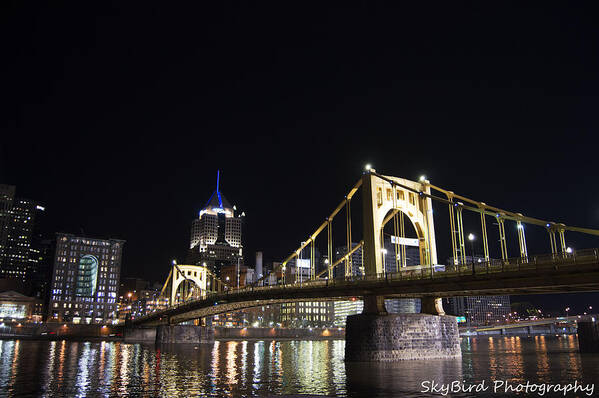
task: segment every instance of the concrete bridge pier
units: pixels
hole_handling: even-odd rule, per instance
[[[161,326],[143,327],[129,327],[124,330],[124,341],[127,343],[170,344],[189,344],[210,343],[214,342],[214,328],[205,326],[185,325],[159,325]]]
[[[210,343],[214,342],[214,329],[210,327],[190,325],[159,325],[156,330],[156,344],[189,344]]]
[[[123,335],[125,343],[148,343],[154,344],[156,340],[156,327],[125,327]]]
[[[436,312],[435,314],[424,313],[416,314],[390,314],[386,312],[384,304],[384,296],[364,296],[364,313],[347,317],[346,330],[345,361],[385,362],[416,359],[455,358],[461,357],[459,334],[456,318],[439,313],[440,299],[434,298],[424,298],[422,305],[423,311]]]
[[[594,317],[592,321],[578,321],[578,335],[579,351],[582,353],[595,353],[599,352],[599,324]]]

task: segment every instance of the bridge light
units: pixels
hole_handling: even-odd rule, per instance
[[[172,262],[173,265],[176,265],[177,263],[176,259],[173,259]]]
[[[420,182],[424,182],[426,181],[426,177],[425,175],[421,175],[419,179]]]
[[[470,241],[474,241],[476,238],[477,237],[473,234],[471,232],[468,236],[468,240]]]
[[[566,252],[566,253],[571,254],[573,251],[574,250],[570,247],[567,247]]]
[[[372,165],[369,163],[365,165],[365,171],[367,171],[367,172],[372,170]]]

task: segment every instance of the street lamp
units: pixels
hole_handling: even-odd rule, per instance
[[[383,273],[386,273],[386,256],[387,252],[388,252],[386,248],[382,248],[381,251],[383,255]]]
[[[475,273],[475,267],[474,252],[474,248],[473,243],[476,238],[477,237],[473,234],[471,232],[468,236],[468,239],[470,243],[471,249],[472,263],[473,273]]]
[[[573,251],[574,250],[570,247],[567,247],[566,249],[566,253],[571,254]]]
[[[237,264],[237,287],[239,290],[240,278],[240,257],[238,257]]]
[[[565,309],[566,313],[567,318],[569,315],[569,313],[570,307],[566,307]]]

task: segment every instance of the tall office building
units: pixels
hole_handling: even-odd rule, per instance
[[[500,323],[505,321],[511,309],[510,295],[504,295],[502,296],[471,296],[467,297],[459,296],[446,299],[447,304],[446,309],[449,314],[465,318],[465,322],[469,325],[476,326]],[[465,264],[481,263],[485,261],[484,257],[476,255],[472,256],[465,256]],[[454,264],[454,257],[447,258],[447,264]]]
[[[122,252],[125,241],[114,239],[102,239],[83,237],[60,233],[57,237],[56,252],[49,309],[48,321],[83,323],[105,323],[117,320],[117,300],[120,276]]]
[[[192,221],[190,248],[187,263],[192,264],[203,264],[218,276],[222,267],[231,264],[243,263],[242,242],[242,219],[246,214],[236,215],[236,207],[231,205],[219,190],[220,178],[220,172],[218,172],[216,188],[204,208],[200,210],[198,218]]]
[[[23,282],[32,282],[38,271],[37,266],[40,260],[39,252],[40,248],[35,246],[35,240],[39,234],[36,228],[36,215],[45,209],[34,201],[15,197],[15,187],[8,185],[0,185],[0,278],[17,280]]]
[[[354,315],[362,313],[363,309],[363,300],[355,300],[334,301],[334,326],[339,327],[346,327],[346,322],[347,316]]]
[[[498,323],[504,323],[507,319],[511,307],[510,300],[510,296],[505,295],[501,296],[483,296],[453,297],[448,299],[449,305],[447,309],[450,314],[466,318],[466,324],[474,326],[492,325]]]

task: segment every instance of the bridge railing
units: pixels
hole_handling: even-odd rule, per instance
[[[553,270],[587,264],[599,264],[599,249],[587,249],[569,253],[560,253],[551,255],[531,256],[527,258],[512,258],[505,260],[495,260],[455,265],[413,266],[405,267],[398,272],[367,275],[344,276],[337,278],[323,278],[299,282],[261,286],[251,285],[244,287],[208,294],[201,298],[187,301],[170,306],[165,310],[157,311],[136,319],[138,321],[148,317],[153,317],[172,310],[185,307],[204,300],[225,301],[232,295],[241,295],[273,289],[294,289],[335,286],[352,284],[356,284],[361,282],[385,280],[390,281],[444,278],[460,276],[508,273],[524,271],[533,271]]]

